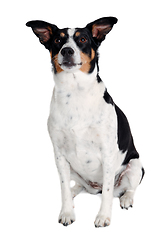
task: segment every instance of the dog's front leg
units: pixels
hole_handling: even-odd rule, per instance
[[[67,226],[75,221],[75,217],[73,209],[73,202],[70,187],[70,165],[66,160],[59,152],[56,148],[55,150],[55,157],[56,163],[58,170],[60,178],[61,187],[62,201],[62,208],[59,217],[59,223],[61,223],[65,226]]]
[[[110,225],[111,217],[112,205],[113,197],[114,181],[115,173],[113,168],[114,164],[113,163],[114,161],[112,157],[109,158],[112,160],[106,159],[104,159],[102,164],[103,168],[103,181],[102,196],[102,200],[100,209],[95,221],[95,227],[105,227]]]

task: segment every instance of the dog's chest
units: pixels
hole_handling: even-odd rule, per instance
[[[101,164],[102,152],[102,147],[106,141],[109,149],[109,145],[113,144],[112,140],[116,138],[116,121],[115,112],[111,104],[107,104],[103,98],[105,87],[102,85],[95,84],[92,90],[86,92],[78,86],[72,92],[72,89],[64,90],[66,89],[60,90],[55,89],[51,105],[51,111],[49,119],[49,130],[54,146],[58,147],[60,152],[67,160],[70,164],[73,169],[81,175],[84,179],[89,180],[95,182],[102,183],[102,168]],[[115,137],[109,137],[113,135]]]

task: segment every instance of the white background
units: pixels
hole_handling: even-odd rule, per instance
[[[57,1],[39,1],[35,0],[22,1],[14,0],[1,3],[0,26],[0,72],[1,76],[0,81],[0,192],[0,240],[7,240],[15,239],[20,240],[27,240],[76,239],[134,239],[144,239],[149,238],[160,239],[159,226],[159,218],[160,210],[159,197],[160,181],[159,176],[160,160],[159,149],[160,121],[159,104],[160,100],[159,89],[160,36],[159,31],[159,2],[154,0],[138,1],[118,0],[74,1],[67,0]],[[100,205],[100,197],[87,194],[81,194],[75,200],[76,222],[70,226],[64,227],[58,223],[58,217],[61,206],[61,200],[59,178],[55,164],[52,146],[47,130],[47,123],[50,101],[54,85],[52,76],[49,52],[39,43],[38,39],[25,24],[28,20],[44,20],[56,24],[59,28],[70,27],[83,27],[90,22],[105,16],[116,16],[119,20],[102,44],[100,50],[100,75],[117,105],[124,111],[129,120],[137,149],[139,151],[146,174],[136,193],[134,207],[127,211],[119,209],[119,199],[114,199],[111,226],[99,229],[94,228],[94,221]]]

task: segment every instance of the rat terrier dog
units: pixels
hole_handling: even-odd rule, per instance
[[[127,118],[114,102],[107,90],[103,82],[99,76],[98,57],[98,49],[101,43],[117,22],[117,19],[113,17],[105,17],[88,24],[85,28],[68,28],[60,29],[55,25],[42,21],[30,21],[26,25],[31,28],[40,41],[50,52],[54,78],[55,83],[48,122],[49,133],[54,147],[55,159],[60,178],[62,195],[62,208],[59,217],[59,222],[66,226],[75,221],[75,215],[73,209],[73,198],[84,189],[88,192],[92,194],[102,193],[102,200],[100,209],[95,221],[95,227],[104,227],[110,225],[112,204],[113,197],[119,197],[121,207],[127,209],[133,205],[133,199],[135,191],[142,179],[144,174],[144,170],[139,159],[139,155],[135,147]],[[70,180],[77,182],[74,187],[70,189]]]

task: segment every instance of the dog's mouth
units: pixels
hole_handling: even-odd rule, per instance
[[[61,65],[59,62],[60,67],[65,67],[71,69],[72,67],[81,66],[82,65],[82,61],[81,63],[75,63],[72,61],[63,61]]]

